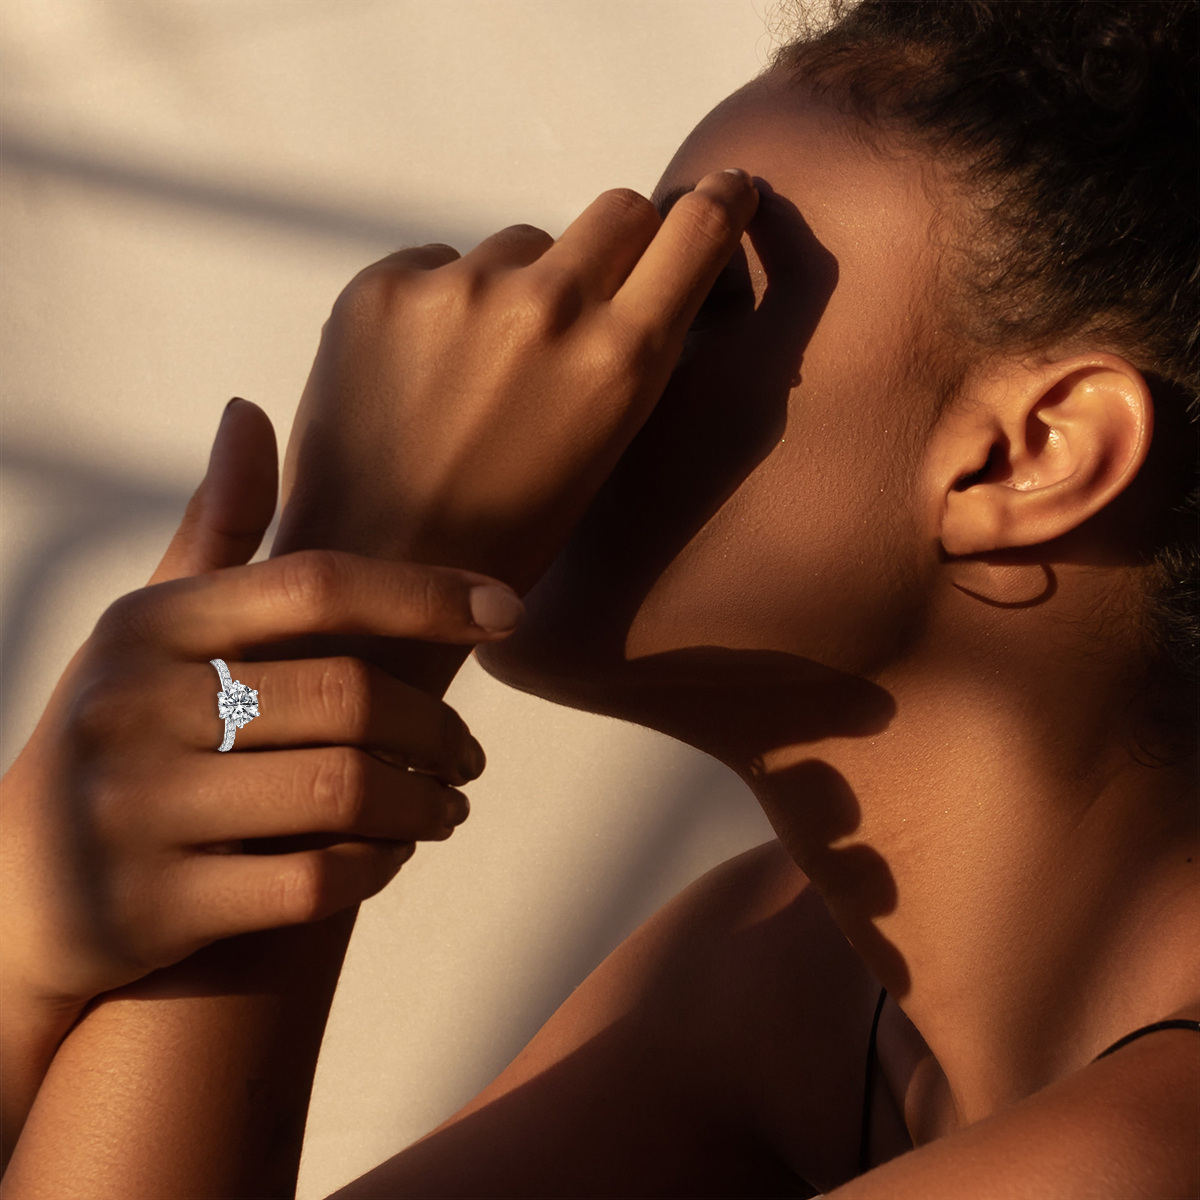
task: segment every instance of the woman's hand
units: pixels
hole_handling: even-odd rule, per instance
[[[463,258],[447,246],[430,245],[395,253],[361,272],[341,294],[327,323],[290,440],[284,474],[285,513],[279,536],[286,542],[292,527],[303,527],[305,543],[350,548],[389,558],[416,559],[484,570],[526,591],[549,564],[661,394],[680,353],[686,330],[756,209],[757,192],[743,172],[706,175],[661,221],[651,202],[625,189],[604,193],[555,241],[541,230],[517,225],[490,237]]]
[[[467,815],[467,800],[457,788],[483,771],[483,753],[452,708],[361,661],[348,657],[270,662],[241,659],[253,647],[312,633],[365,633],[466,646],[500,637],[521,612],[515,596],[487,577],[453,569],[384,562],[333,551],[305,551],[245,566],[270,520],[275,478],[274,440],[264,414],[242,401],[223,421],[208,476],[153,582],[111,604],[64,674],[37,730],[3,782],[2,988],[6,1002],[80,1008],[88,999],[183,958],[209,942],[243,932],[312,921],[357,903],[384,887],[420,841],[445,839]],[[216,753],[224,731],[215,700],[221,682],[209,659],[226,658],[232,675],[258,692],[261,715],[238,732],[233,753]],[[234,470],[236,431],[262,445],[264,422],[271,452]],[[253,470],[270,474],[271,506],[263,503],[266,485],[245,478]]]

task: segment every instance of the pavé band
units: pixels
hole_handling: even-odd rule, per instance
[[[233,679],[224,660],[217,658],[210,661],[219,674],[222,689],[217,696],[218,714],[225,724],[224,738],[218,750],[222,752],[228,751],[233,747],[236,731],[241,728],[259,715],[258,692]]]

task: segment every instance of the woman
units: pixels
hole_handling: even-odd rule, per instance
[[[669,1195],[1186,1197],[1200,1190],[1194,1123],[1200,1072],[1194,688],[1195,475],[1195,6],[1184,4],[867,3],[798,45],[702,121],[668,167],[652,205],[631,193],[605,193],[556,241],[527,226],[502,231],[463,258],[444,245],[403,251],[359,274],[334,306],[288,448],[284,518],[271,562],[244,568],[274,509],[274,436],[253,405],[227,414],[206,480],[153,582],[109,609],[6,781],[5,1079],[5,1127],[23,1128],[4,1184],[14,1195],[289,1194],[316,1050],[356,902],[384,885],[416,840],[441,837],[466,811],[454,787],[482,768],[476,746],[437,698],[474,642],[487,668],[520,688],[653,726],[712,753],[747,779],[780,836],[692,885],[605,961],[492,1085],[441,1127],[337,1194],[342,1196]],[[216,758],[202,698],[220,654],[265,704],[234,741],[262,754]],[[179,721],[149,734],[148,706]]]

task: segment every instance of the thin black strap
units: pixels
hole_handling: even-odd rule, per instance
[[[877,1065],[877,1030],[887,993],[884,987],[880,993],[872,1024],[868,1046],[859,1152],[858,1175],[868,1170],[869,1164],[872,1095]]]
[[[1121,1038],[1098,1056],[1095,1061],[1113,1053],[1138,1038],[1150,1033],[1165,1029],[1189,1029],[1200,1033],[1200,1021],[1188,1019],[1167,1019],[1147,1025]]]
[[[858,1175],[869,1169],[869,1158],[871,1123],[871,1102],[877,1067],[877,1030],[887,994],[884,987],[880,993],[873,1019],[868,1046],[862,1115],[858,1169]],[[1165,1029],[1188,1029],[1200,1033],[1200,1021],[1188,1019],[1167,1019],[1147,1025],[1124,1036],[1100,1054],[1095,1061],[1113,1053],[1141,1036]]]

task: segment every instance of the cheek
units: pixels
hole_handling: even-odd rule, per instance
[[[797,350],[762,311],[727,339],[709,341],[674,381],[550,573],[527,598],[527,617],[513,638],[480,652],[484,667],[511,684],[565,703],[603,710],[626,685],[636,689],[651,677],[653,656],[693,647],[768,650],[789,654],[869,678],[903,648],[923,614],[932,552],[916,487],[922,401],[896,367],[907,336],[897,298],[849,287],[834,297],[814,335]]]
[[[921,609],[923,560],[927,556],[915,502],[909,451],[895,442],[895,424],[879,401],[855,404],[842,389],[824,405],[806,386],[792,394],[786,431],[780,442],[670,564],[645,597],[630,626],[625,643],[626,658],[634,659],[689,645],[717,645],[742,649],[769,649],[806,657],[854,674],[871,674],[898,649]]]

